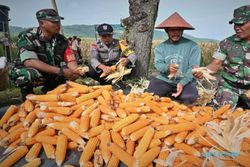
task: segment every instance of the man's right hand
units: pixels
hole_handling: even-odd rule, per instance
[[[102,64],[97,67],[100,68],[106,75],[107,73],[107,75],[112,73],[112,70],[110,66],[107,66]]]
[[[66,79],[71,80],[76,80],[79,76],[78,72],[75,70],[75,71],[68,68],[64,68],[63,70],[64,76]]]
[[[195,70],[199,68],[198,65],[197,67],[193,67],[192,72],[193,76],[198,79],[203,79],[204,78],[203,73],[202,71],[197,70]]]
[[[177,64],[170,64],[169,67],[169,72],[170,74],[174,74],[177,73],[178,69],[179,69],[179,65]]]

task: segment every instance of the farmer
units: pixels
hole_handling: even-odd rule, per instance
[[[33,92],[33,86],[45,85],[42,89],[44,93],[49,90],[53,89],[60,84],[64,83],[66,79],[69,80],[74,80],[79,77],[78,73],[76,71],[77,65],[76,61],[75,56],[71,50],[69,44],[67,40],[63,35],[59,34],[60,28],[60,21],[64,17],[59,16],[57,12],[53,9],[44,9],[37,11],[36,16],[38,20],[39,24],[39,28],[32,28],[20,33],[18,39],[17,45],[19,50],[18,54],[19,58],[19,63],[16,63],[15,67],[10,71],[10,78],[14,80],[15,84],[21,88],[22,99],[24,99],[26,95]]]
[[[163,42],[156,47],[154,51],[155,58],[154,61],[156,69],[161,73],[156,77],[151,79],[147,92],[148,91],[160,96],[169,96],[178,101],[188,104],[192,103],[198,98],[198,94],[192,74],[192,68],[200,65],[201,52],[199,46],[194,42],[184,37],[183,36],[183,30],[193,30],[194,28],[188,23],[176,12],[169,17],[155,28],[164,29],[168,35],[169,39]]]
[[[250,99],[246,97],[246,93],[250,88],[250,5],[246,5],[248,6],[243,6],[234,10],[234,17],[229,23],[234,25],[235,34],[227,38],[220,42],[218,50],[214,53],[212,62],[206,67],[215,73],[221,69],[221,78],[219,81],[218,90],[215,98],[213,102],[217,107],[221,106],[225,104],[229,104],[233,107],[236,107],[239,101],[242,101],[246,108],[250,108]],[[203,78],[202,72],[195,72],[193,75],[198,78]]]
[[[112,73],[112,69],[111,66],[114,65],[119,62],[121,65],[126,66],[135,66],[136,56],[133,52],[122,52],[121,47],[119,43],[119,40],[113,38],[113,27],[110,25],[105,23],[103,24],[102,24],[97,27],[97,31],[100,38],[96,43],[91,45],[91,53],[90,66],[90,70],[86,75],[96,80],[102,85],[108,84],[104,78],[100,78],[100,76],[103,72],[108,75]]]

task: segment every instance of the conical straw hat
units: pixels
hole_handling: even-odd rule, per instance
[[[195,28],[187,22],[176,12],[174,13],[165,20],[159,24],[156,28],[160,29],[164,29],[172,27],[180,27],[184,29],[190,30],[194,30]]]

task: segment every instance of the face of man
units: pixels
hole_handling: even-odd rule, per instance
[[[113,38],[113,34],[106,34],[104,35],[100,35],[100,38],[102,42],[106,45],[110,45],[112,42]]]
[[[178,42],[181,38],[183,34],[183,28],[175,27],[177,28],[168,28],[164,30],[167,32],[167,33],[169,37],[170,41],[172,41],[174,43]]]
[[[243,24],[236,24],[234,25],[234,29],[238,38],[248,40],[246,41],[250,42],[250,21],[247,22]]]
[[[41,20],[40,23],[41,28],[47,32],[49,34],[53,35],[59,33],[60,29],[60,23],[58,20],[57,22],[45,20]]]

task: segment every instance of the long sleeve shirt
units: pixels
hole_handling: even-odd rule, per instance
[[[178,83],[180,83],[184,86],[190,82],[193,81],[192,68],[195,66],[199,66],[200,64],[201,55],[201,51],[198,45],[194,42],[190,40],[183,37],[177,43],[173,43],[169,40],[164,41],[155,48],[154,53],[155,58],[154,61],[156,69],[160,72],[160,74],[157,78],[174,85]],[[168,79],[169,71],[169,65],[172,64],[178,64],[179,66],[179,71],[181,75],[172,79]]]

